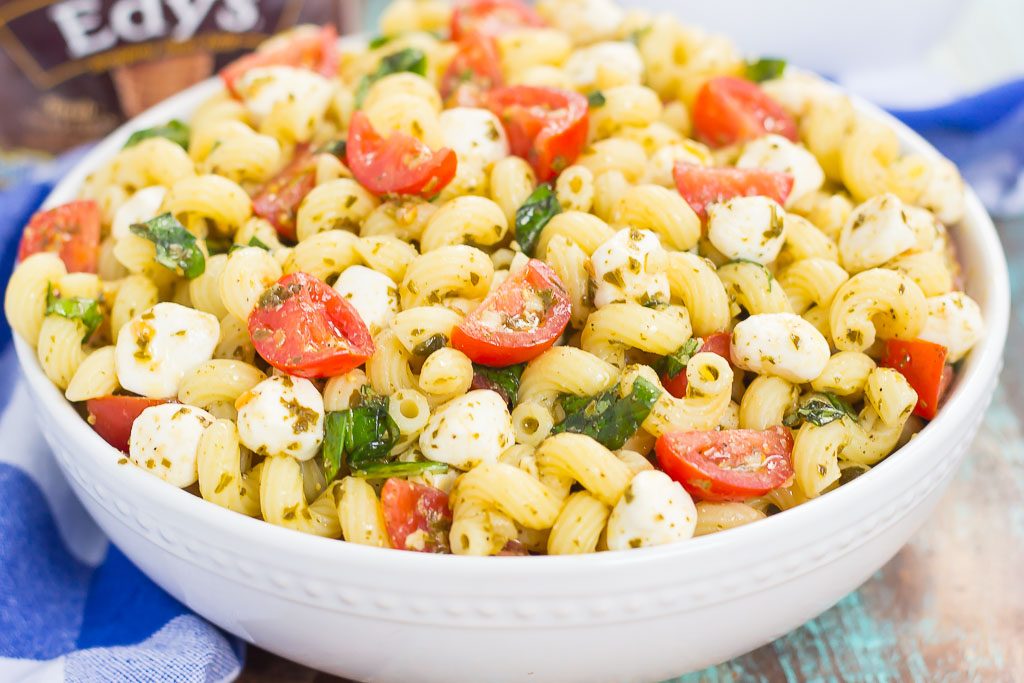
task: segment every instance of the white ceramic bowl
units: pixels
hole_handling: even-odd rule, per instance
[[[1008,323],[1009,293],[1005,259],[994,227],[973,193],[969,193],[967,218],[957,235],[970,293],[981,304],[988,332],[967,360],[942,414],[907,446],[863,476],[815,501],[745,527],[669,546],[575,557],[475,558],[383,550],[305,535],[232,513],[171,486],[133,466],[116,464],[122,456],[99,438],[43,374],[31,349],[19,341],[15,346],[44,432],[78,497],[115,544],[153,580],[196,612],[249,642],[306,665],[359,680],[407,682],[596,681],[657,681],[727,660],[773,640],[829,608],[887,562],[928,517],[972,441],[998,380]],[[70,200],[87,174],[120,148],[131,131],[188,116],[195,106],[220,86],[212,80],[179,94],[116,131],[81,162],[49,196],[49,206]],[[925,141],[874,108],[861,106],[895,126],[907,148],[933,155]]]

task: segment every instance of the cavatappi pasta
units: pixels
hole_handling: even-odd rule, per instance
[[[265,60],[230,65],[222,74],[227,88],[194,111],[187,144],[148,130],[93,172],[76,201],[35,215],[27,227],[4,307],[13,330],[37,355],[42,370],[102,435],[139,467],[218,506],[298,531],[370,546],[469,555],[577,554],[666,544],[745,525],[820,496],[884,459],[935,414],[954,368],[984,332],[979,306],[963,292],[949,232],[964,213],[963,181],[949,161],[905,153],[894,130],[858,110],[837,90],[814,76],[787,73],[775,62],[746,62],[728,42],[665,17],[573,0],[547,0],[489,17],[490,3],[398,0],[383,16],[379,39],[325,50],[326,29],[300,27],[262,47]]]

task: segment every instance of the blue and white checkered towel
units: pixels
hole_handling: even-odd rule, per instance
[[[0,322],[0,669],[0,681],[229,681],[238,674],[245,653],[242,645],[186,609],[140,573],[93,525],[65,483],[37,428],[18,376],[6,322]],[[935,142],[941,150],[959,164],[994,214],[1024,214],[1024,79],[936,109],[895,113]],[[0,282],[7,282],[21,227],[73,156],[28,177],[0,196]]]
[[[0,323],[0,624],[0,681],[62,681],[105,683],[111,681],[183,681],[205,683],[233,680],[239,674],[245,651],[241,643],[200,618],[149,580],[108,540],[88,516],[65,481],[36,424],[11,345],[9,326]],[[71,159],[66,159],[0,195],[0,282],[7,282],[21,227]]]

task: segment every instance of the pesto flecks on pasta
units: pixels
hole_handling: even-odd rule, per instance
[[[984,332],[980,307],[963,290],[950,232],[964,214],[964,185],[952,163],[903,152],[895,131],[858,111],[840,91],[810,75],[752,68],[727,41],[666,18],[567,0],[398,2],[383,15],[379,38],[337,44],[333,27],[299,26],[222,70],[223,90],[192,113],[185,147],[153,134],[115,154],[86,179],[76,201],[40,212],[27,224],[5,302],[6,317],[47,374],[101,437],[140,468],[216,505],[298,531],[370,546],[467,555],[579,554],[673,543],[747,524],[823,495],[889,456],[939,411],[955,368]]]

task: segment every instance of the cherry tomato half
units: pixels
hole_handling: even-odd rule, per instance
[[[89,200],[77,200],[33,215],[25,229],[19,246],[18,261],[38,252],[53,252],[59,255],[69,272],[96,272],[100,237],[100,211],[96,202]]]
[[[881,363],[882,367],[893,368],[900,372],[917,393],[919,399],[913,414],[929,420],[933,419],[937,413],[939,403],[952,379],[952,369],[946,363],[948,352],[945,346],[920,339],[910,340],[890,339],[885,342],[885,350]]]
[[[484,365],[500,367],[529,361],[549,349],[562,334],[568,323],[571,311],[569,298],[562,283],[548,265],[538,259],[531,259],[526,266],[514,272],[475,309],[452,330],[451,347],[463,352],[473,361]]]
[[[267,47],[243,56],[224,67],[220,72],[220,76],[229,91],[235,95],[237,82],[251,69],[272,66],[303,67],[314,71],[326,77],[336,76],[339,62],[338,39],[337,31],[333,25],[326,25],[317,30],[299,30],[287,40],[283,42],[276,41]]]
[[[384,139],[375,131],[364,112],[358,111],[352,115],[347,140],[347,161],[351,171],[360,184],[376,194],[392,193],[430,198],[439,193],[455,176],[457,169],[457,156],[451,149],[445,147],[433,152],[422,142],[406,133],[394,132]]]
[[[459,41],[458,50],[446,70],[441,80],[440,93],[446,99],[450,98],[455,92],[467,89],[475,90],[480,93],[503,84],[503,76],[498,49],[493,37],[482,33],[470,33]],[[458,100],[465,103],[469,100],[468,94],[460,93]]]
[[[414,550],[433,553],[450,553],[448,538],[453,516],[449,509],[448,495],[439,489],[398,478],[388,478],[381,491],[381,503],[386,527],[393,547],[402,550]],[[415,541],[409,538],[411,534],[416,534]]]
[[[313,155],[308,147],[297,148],[293,160],[283,169],[260,188],[252,200],[253,212],[271,223],[281,237],[290,240],[296,240],[296,219],[298,207],[307,194],[314,188],[316,180],[316,168]]]
[[[731,335],[727,332],[716,332],[704,338],[698,352],[710,352],[721,356],[731,362],[730,346],[731,342]],[[688,384],[685,368],[673,377],[663,374],[661,379],[664,389],[677,398],[685,398]]]
[[[678,190],[702,221],[707,219],[707,209],[710,204],[725,201],[734,197],[749,196],[764,196],[773,199],[782,205],[788,197],[793,187],[794,179],[790,174],[762,169],[712,168],[685,162],[677,162],[674,168],[674,178]]]
[[[695,499],[710,501],[739,501],[763,495],[783,485],[792,478],[794,473],[791,462],[793,438],[788,429],[780,425],[764,430],[691,431],[665,434],[658,438],[655,448],[659,464],[666,473],[681,484]]]
[[[164,399],[155,399],[133,396],[108,395],[86,401],[87,421],[99,435],[113,447],[123,452],[128,452],[131,429],[135,420],[146,408],[168,402]]]
[[[315,277],[303,272],[287,274],[263,293],[248,319],[248,329],[256,351],[271,365],[291,375],[307,378],[328,377],[340,375],[362,364],[372,355],[374,347],[369,331],[354,307],[334,289]]]
[[[585,146],[588,134],[588,104],[586,98],[578,93],[555,88],[518,85],[494,89],[485,95],[483,104],[500,118],[508,135],[511,153],[527,160],[536,172],[539,181],[543,182],[551,179],[575,161]]]
[[[480,33],[490,35],[495,35],[520,27],[538,27],[546,25],[544,21],[530,6],[520,0],[465,0],[457,3],[452,14],[451,25],[451,39],[456,41],[471,33]]]
[[[794,119],[756,84],[746,79],[729,76],[718,76],[707,81],[699,91],[694,104],[692,117],[694,129],[698,138],[714,147],[721,147],[757,138],[770,133],[779,134],[793,141],[797,141],[797,127]]]

